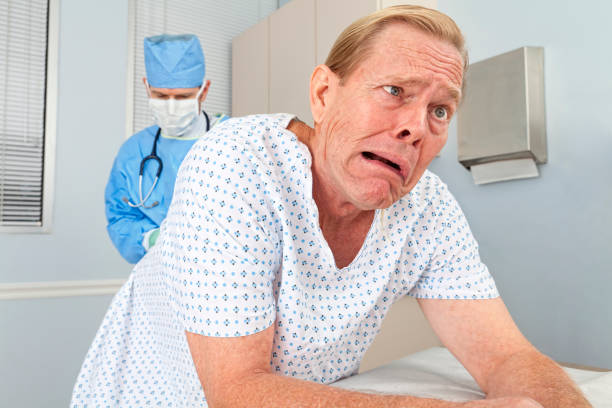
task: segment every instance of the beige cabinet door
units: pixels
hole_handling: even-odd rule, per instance
[[[390,362],[408,355],[428,348],[442,345],[421,310],[416,299],[406,295],[394,303],[382,323],[381,330],[362,359],[359,372],[363,372]]]
[[[347,26],[359,18],[369,14],[377,10],[377,0],[316,0],[316,12],[317,64],[323,64],[336,39]]]
[[[232,47],[232,116],[241,116],[258,113],[269,113],[269,30],[270,22],[267,18],[233,39]]]
[[[315,0],[293,0],[282,7],[270,16],[270,109],[271,113],[284,112],[296,114],[303,121],[312,126],[312,118],[309,100],[309,89],[310,77],[315,66]]]

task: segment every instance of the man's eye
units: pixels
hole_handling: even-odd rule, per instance
[[[446,119],[446,118],[448,115],[446,108],[442,107],[436,107],[433,112],[434,112],[435,117],[438,119]]]
[[[383,86],[383,88],[385,91],[393,96],[399,96],[401,92],[401,90],[399,87],[395,86]]]

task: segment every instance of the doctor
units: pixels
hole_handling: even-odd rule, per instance
[[[113,165],[105,192],[105,201],[108,233],[113,243],[123,257],[130,263],[137,263],[155,243],[159,233],[159,226],[166,216],[172,197],[177,171],[186,154],[197,139],[204,135],[212,127],[228,118],[222,114],[209,115],[201,109],[210,87],[210,80],[205,80],[205,68],[204,57],[199,40],[195,35],[163,35],[144,38],[144,56],[147,77],[142,79],[149,97],[149,103],[156,125],[144,129],[130,137],[121,147]]]

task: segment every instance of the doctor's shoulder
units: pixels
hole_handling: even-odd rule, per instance
[[[137,132],[124,141],[119,150],[118,156],[131,156],[136,155],[140,156],[144,152],[150,152],[154,141],[158,126],[154,125],[143,129]]]
[[[215,127],[214,126],[223,122],[231,118],[227,115],[222,113],[215,113],[211,115],[211,127]]]
[[[124,144],[131,141],[136,143],[144,141],[149,141],[155,138],[156,133],[159,128],[157,125],[152,125],[141,130],[135,133],[129,138],[128,138]]]

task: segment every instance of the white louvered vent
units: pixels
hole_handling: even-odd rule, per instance
[[[0,0],[0,86],[2,90],[0,94],[0,231],[15,231],[10,227],[41,227],[43,223],[43,185],[45,169],[45,117],[48,35],[48,0]]]
[[[147,101],[147,95],[141,79],[146,76],[144,64],[143,41],[145,37],[164,33],[169,34],[196,34],[199,38],[205,55],[206,79],[211,80],[211,87],[205,102],[205,109],[213,114],[217,112],[231,114],[231,48],[232,38],[258,22],[261,18],[265,17],[277,8],[277,0],[237,0],[227,1],[205,0],[131,0],[130,9],[132,63],[131,90],[128,94],[128,108],[132,108],[131,121],[128,125],[128,136],[144,128],[153,124]]]

